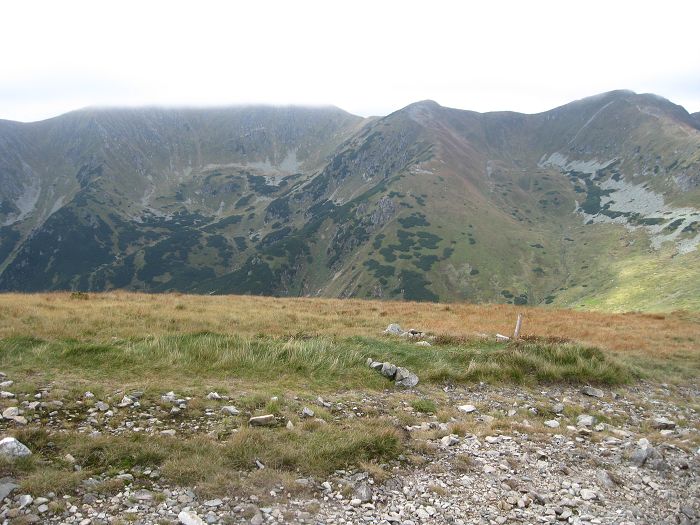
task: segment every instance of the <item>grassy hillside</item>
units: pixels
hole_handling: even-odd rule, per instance
[[[261,503],[311,495],[314,490],[298,485],[300,476],[321,481],[340,469],[363,469],[379,483],[397,469],[423,464],[437,450],[429,443],[444,436],[526,431],[545,440],[553,431],[543,423],[550,416],[551,393],[592,384],[612,390],[652,380],[691,386],[700,372],[700,318],[695,314],[611,314],[509,306],[349,300],[257,298],[247,296],[153,295],[118,292],[98,294],[0,294],[0,366],[13,396],[0,400],[3,409],[18,407],[25,423],[7,417],[0,421],[3,430],[29,446],[35,454],[18,462],[0,461],[0,473],[18,480],[21,490],[38,496],[52,491],[71,500],[89,478],[89,490],[110,497],[130,487],[189,486],[200,497],[254,497]],[[471,396],[485,388],[481,382],[506,388],[517,384],[517,393],[498,398],[507,411],[480,406],[479,420],[456,409],[452,391],[466,387]],[[392,362],[418,373],[419,387],[404,391],[366,365],[367,358]],[[416,346],[415,341],[381,334],[391,321],[430,332],[431,346]],[[509,343],[495,343],[494,332],[510,333],[517,312],[524,312],[523,340]],[[544,396],[522,413],[528,424],[511,419],[513,400],[524,396]],[[561,420],[573,424],[583,408],[570,403],[572,390]],[[436,426],[410,435],[406,428],[429,416]],[[275,417],[272,427],[254,427],[249,418],[267,414]],[[235,405],[237,414],[222,414],[222,405]],[[616,421],[611,413],[595,412],[604,421]],[[50,512],[65,513],[65,506],[54,505]],[[207,396],[213,390],[224,399]],[[310,406],[313,416],[303,415]]]

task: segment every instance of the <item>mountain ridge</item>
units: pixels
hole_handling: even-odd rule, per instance
[[[128,288],[138,290],[405,298],[416,300],[469,300],[616,308],[666,308],[671,301],[653,297],[647,288],[635,292],[630,265],[613,261],[604,252],[653,274],[660,267],[671,282],[669,294],[681,294],[677,304],[694,307],[693,286],[683,288],[683,280],[695,275],[700,222],[694,214],[700,206],[700,135],[696,117],[664,98],[615,90],[539,113],[477,112],[447,108],[429,100],[413,103],[384,117],[362,118],[333,107],[313,108],[254,106],[225,108],[94,110],[27,124],[0,120],[0,289],[17,290]],[[601,261],[581,265],[595,253]]]

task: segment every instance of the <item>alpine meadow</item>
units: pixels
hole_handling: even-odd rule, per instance
[[[26,0],[1,7],[0,130],[0,525],[700,525],[700,111],[697,29],[700,5],[680,0],[559,2],[321,1],[282,2]]]

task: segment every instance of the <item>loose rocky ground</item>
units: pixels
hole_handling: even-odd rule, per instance
[[[261,488],[258,494],[230,494],[213,499],[198,494],[196,487],[176,487],[156,469],[140,467],[106,471],[83,479],[77,489],[60,496],[49,490],[31,493],[10,477],[0,480],[1,516],[5,523],[145,524],[288,523],[496,524],[515,523],[629,524],[700,524],[700,421],[697,402],[700,392],[697,387],[644,384],[610,390],[562,386],[527,388],[484,385],[464,387],[422,385],[411,391],[390,390],[370,393],[344,392],[332,399],[291,397],[285,401],[297,416],[273,419],[279,425],[318,420],[319,425],[331,425],[349,419],[371,417],[389,418],[405,434],[405,452],[391,463],[338,471],[324,478],[298,477],[293,493],[284,485]],[[154,399],[139,392],[113,392],[100,397],[86,391],[76,400],[53,384],[34,394],[13,392],[13,381],[6,377],[0,385],[3,410],[2,436],[13,434],[20,429],[43,428],[52,433],[80,433],[87,441],[102,435],[145,434],[177,440],[199,434],[223,440],[249,422],[251,413],[236,407],[238,399],[207,392],[187,397],[169,391]],[[64,457],[77,473],[84,467],[72,457]],[[267,468],[259,460],[251,471]]]

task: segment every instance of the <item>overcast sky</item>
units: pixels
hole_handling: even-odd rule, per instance
[[[445,106],[482,111],[509,109],[528,113],[546,110],[578,98],[618,88],[659,94],[693,111],[700,111],[700,2],[667,0],[662,2],[620,1],[409,1],[204,1],[38,1],[23,0],[0,3],[0,118],[27,121],[43,119],[81,107],[95,105],[219,105],[249,103],[288,104],[332,104],[362,116],[386,114],[417,100],[432,99]]]

